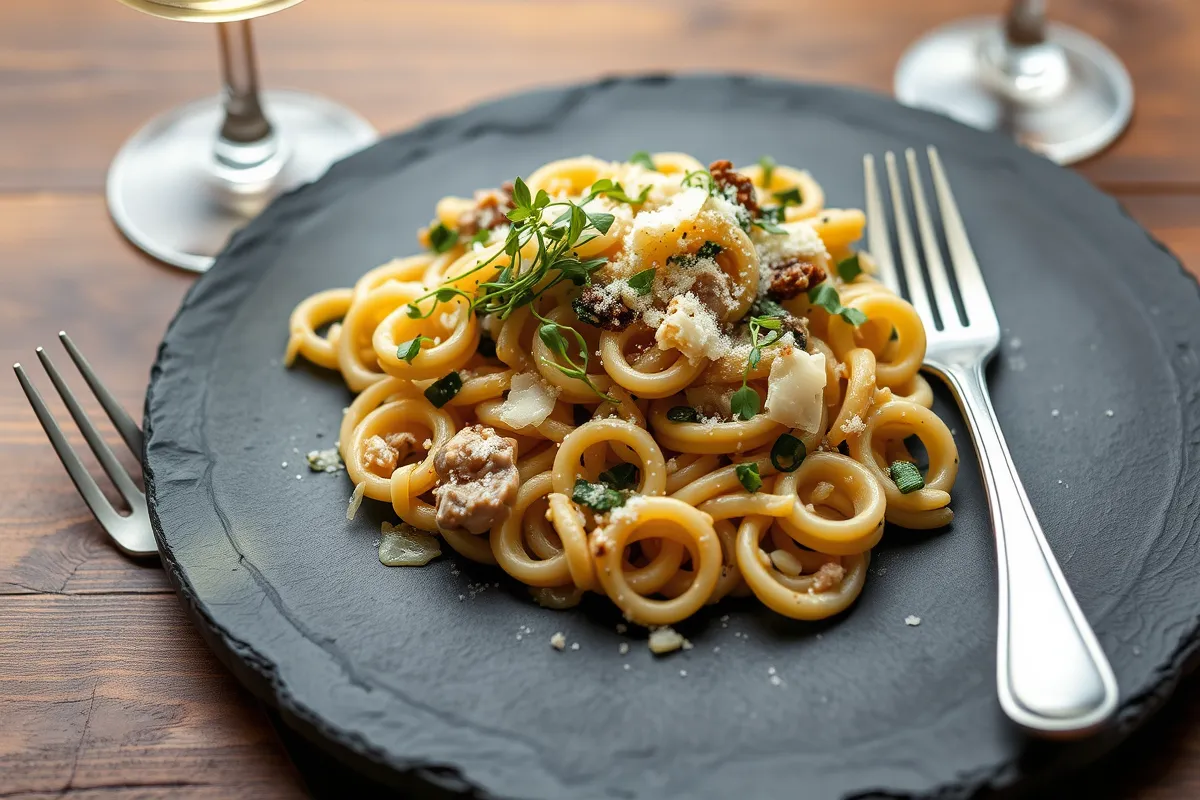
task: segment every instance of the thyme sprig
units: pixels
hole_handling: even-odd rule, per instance
[[[749,420],[759,413],[761,402],[759,395],[754,389],[748,386],[748,376],[750,371],[758,367],[762,354],[762,349],[778,343],[782,337],[782,318],[771,316],[750,317],[749,328],[751,348],[743,374],[742,386],[731,396],[731,410],[735,417],[744,420]]]

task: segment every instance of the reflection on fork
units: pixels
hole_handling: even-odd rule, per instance
[[[970,430],[984,481],[996,542],[999,583],[997,683],[1001,707],[1010,718],[1034,734],[1059,737],[1080,736],[1095,730],[1111,716],[1118,702],[1116,680],[1047,543],[1012,460],[988,394],[984,369],[1000,345],[1000,326],[937,150],[930,147],[927,154],[950,265],[948,272],[939,234],[925,196],[919,161],[913,149],[906,152],[908,182],[921,243],[920,254],[909,219],[905,189],[893,152],[885,155],[894,224],[908,297],[927,329],[926,368],[943,379],[954,394]],[[872,155],[864,156],[869,251],[879,265],[879,278],[896,292],[902,293]],[[951,276],[959,291],[957,304]]]
[[[122,515],[111,505],[66,439],[60,427],[21,365],[15,364],[14,369],[23,389],[51,443],[79,492],[103,528],[121,551],[132,556],[157,556],[157,547],[148,514],[145,497],[106,444],[42,347],[35,352],[87,443],[130,508],[129,515]],[[142,450],[142,432],[98,378],[88,363],[64,331],[59,333],[61,341],[126,444],[140,461]]]

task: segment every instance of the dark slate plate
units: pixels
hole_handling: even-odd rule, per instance
[[[327,177],[278,201],[242,233],[188,295],[160,350],[147,398],[146,474],[153,519],[168,570],[203,633],[232,669],[300,731],[357,768],[421,795],[535,798],[679,798],[967,795],[986,788],[1019,792],[1105,753],[1173,689],[1196,649],[1200,599],[1200,414],[1197,409],[1200,294],[1172,256],[1085,181],[996,137],[856,91],[743,78],[695,77],[615,80],[505,99],[394,137],[336,166]],[[1029,742],[1001,717],[994,690],[995,568],[986,509],[976,466],[965,457],[956,490],[954,527],[935,536],[890,531],[874,559],[869,584],[853,611],[822,625],[792,623],[753,605],[725,605],[681,627],[697,648],[656,661],[639,642],[621,658],[615,614],[600,601],[566,613],[542,610],[499,574],[444,559],[425,569],[388,569],[378,564],[373,544],[386,510],[374,504],[351,525],[343,517],[350,486],[344,475],[309,475],[298,452],[331,444],[348,394],[329,373],[279,367],[290,307],[312,291],[343,284],[386,259],[415,250],[413,231],[428,220],[437,197],[495,184],[554,158],[581,153],[621,158],[638,149],[673,149],[745,163],[764,153],[813,170],[834,205],[862,206],[861,154],[930,143],[940,147],[1005,330],[1004,352],[992,376],[994,401],[1033,504],[1120,681],[1122,702],[1119,724],[1105,736],[1067,746]],[[968,451],[962,426],[944,393],[937,404]],[[553,652],[547,639],[561,629],[581,651]]]

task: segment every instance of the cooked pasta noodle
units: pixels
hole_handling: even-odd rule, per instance
[[[913,307],[875,280],[869,255],[851,250],[866,221],[858,209],[826,209],[824,192],[809,173],[767,161],[735,171],[727,161],[703,165],[684,153],[658,153],[616,163],[586,156],[551,162],[512,184],[438,202],[434,222],[418,236],[430,252],[389,262],[364,274],[352,288],[322,291],[300,302],[290,318],[285,364],[299,357],[339,373],[355,397],[344,413],[337,443],[357,497],[388,503],[404,524],[439,536],[462,557],[497,566],[550,606],[571,606],[585,591],[605,595],[629,620],[649,626],[670,625],[729,595],[751,594],[779,614],[802,620],[822,619],[846,609],[863,590],[870,553],[889,522],[909,529],[945,526],[959,459],[952,435],[931,408],[933,392],[921,374],[926,333]],[[929,457],[921,470],[908,447],[916,437]]]

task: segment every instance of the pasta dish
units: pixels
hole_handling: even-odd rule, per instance
[[[424,564],[446,544],[466,558],[498,566],[549,605],[572,606],[586,591],[605,595],[631,622],[668,626],[729,595],[752,595],[777,613],[804,621],[826,618],[848,607],[863,589],[869,554],[889,523],[914,530],[945,526],[959,459],[950,430],[932,410],[932,389],[920,374],[926,334],[914,308],[874,279],[870,256],[852,249],[866,223],[861,210],[826,208],[822,188],[808,173],[764,159],[736,170],[727,160],[705,166],[687,154],[641,152],[622,163],[581,156],[553,162],[502,187],[439,200],[434,221],[418,235],[426,251],[367,271],[353,287],[325,290],[302,301],[292,314],[285,363],[299,356],[338,373],[356,397],[343,414],[337,445],[355,487],[350,516],[364,498],[390,504],[401,524],[384,528],[399,543],[386,563]]]

